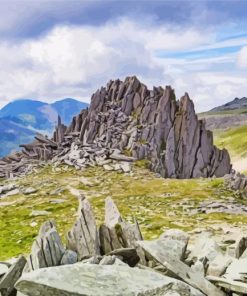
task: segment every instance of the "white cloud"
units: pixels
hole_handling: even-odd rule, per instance
[[[238,59],[237,61],[240,68],[247,68],[247,46],[243,47],[242,48],[240,51],[238,55]]]
[[[137,75],[142,81],[150,86],[172,84],[179,96],[188,91],[197,104],[199,110],[215,106],[215,97],[220,101],[237,96],[245,92],[246,80],[236,73],[223,73],[215,69],[221,65],[235,63],[236,55],[230,54],[220,57],[185,59],[174,59],[160,58],[156,56],[157,51],[183,51],[206,47],[213,44],[216,37],[214,33],[202,31],[195,28],[171,28],[167,25],[159,27],[147,22],[138,23],[126,18],[97,27],[93,26],[58,26],[38,39],[30,39],[17,43],[13,41],[0,42],[0,107],[13,99],[22,97],[40,99],[48,101],[55,99],[69,96],[84,99],[89,98],[94,91],[110,79],[123,78],[128,75]]]

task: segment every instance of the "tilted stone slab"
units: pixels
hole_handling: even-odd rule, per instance
[[[100,254],[98,232],[94,215],[89,201],[87,199],[80,201],[79,218],[69,232],[67,236],[67,245],[68,249],[75,251],[78,255],[78,260],[98,254]]]
[[[173,290],[179,292],[184,296],[204,296],[201,292],[175,279],[167,277],[152,271],[143,270],[136,268],[131,268],[127,266],[89,265],[90,264],[76,263],[78,264],[50,268],[37,270],[23,275],[16,285],[17,289],[28,296],[32,296],[36,295],[43,296],[115,296],[132,296],[136,295],[140,296],[163,295],[168,291]]]
[[[0,295],[3,296],[9,296],[14,290],[15,289],[14,286],[17,281],[21,276],[23,270],[26,264],[26,260],[23,256],[19,258],[16,263],[13,264],[8,271],[0,280]]]
[[[219,277],[211,276],[207,276],[207,279],[212,282],[216,284],[217,286],[222,287],[233,292],[241,293],[246,294],[247,294],[247,284],[245,283],[231,280]]]
[[[55,266],[60,265],[61,260],[65,251],[65,249],[63,245],[60,237],[57,231],[53,222],[47,221],[41,226],[38,237],[37,237],[32,246],[31,254],[28,259],[29,267],[30,270],[33,270],[41,268]]]
[[[221,291],[207,280],[198,274],[194,271],[188,266],[179,260],[170,253],[165,249],[163,243],[162,245],[162,240],[157,240],[155,241],[139,241],[138,243],[144,250],[147,254],[162,265],[170,272],[190,285],[202,291],[205,295],[212,296],[222,296],[226,294]]]

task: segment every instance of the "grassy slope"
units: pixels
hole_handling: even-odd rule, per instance
[[[215,138],[215,142],[218,147],[222,148],[224,147],[228,149],[232,157],[244,158],[247,157],[247,125],[243,126],[229,129],[225,131],[216,131],[214,132]]]
[[[223,214],[202,214],[192,215],[188,212],[188,208],[196,208],[199,202],[206,199],[225,198],[232,197],[233,193],[224,189],[222,179],[177,180],[157,178],[152,172],[142,168],[142,162],[134,168],[133,176],[112,172],[107,172],[100,168],[90,168],[84,171],[77,171],[73,169],[66,170],[62,166],[58,172],[54,172],[49,166],[32,176],[27,176],[18,182],[23,186],[31,186],[38,189],[37,193],[27,196],[21,194],[5,198],[0,200],[0,219],[1,223],[0,234],[0,260],[12,257],[21,253],[28,253],[33,240],[37,233],[41,223],[48,219],[48,216],[30,217],[31,210],[45,210],[50,212],[49,218],[56,220],[58,229],[63,237],[75,220],[78,203],[75,197],[71,195],[67,187],[68,185],[82,190],[86,197],[90,199],[96,214],[97,224],[104,221],[104,199],[108,196],[113,197],[125,219],[131,221],[135,215],[138,219],[145,238],[155,238],[167,228],[178,228],[189,230],[199,227],[210,227],[219,223],[228,223],[232,225],[247,223],[247,216]],[[49,193],[58,187],[65,190],[61,193],[52,197]],[[67,201],[61,204],[51,204],[50,200],[59,198]],[[1,206],[1,202],[16,202],[10,206]],[[37,222],[37,227],[31,227],[31,222]],[[81,178],[86,179],[89,184],[80,181]]]

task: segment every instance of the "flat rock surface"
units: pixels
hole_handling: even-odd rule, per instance
[[[18,282],[16,286],[19,291],[29,296],[76,296],[80,295],[87,296],[97,295],[106,296],[130,296],[138,295],[140,296],[163,295],[171,289],[185,296],[202,296],[203,294],[183,283],[171,278],[163,276],[155,272],[122,266],[108,266],[92,265],[77,263],[77,264],[59,267],[55,267],[37,270],[31,273],[24,274]]]

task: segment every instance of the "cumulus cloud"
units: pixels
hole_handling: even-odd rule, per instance
[[[238,59],[237,61],[240,68],[247,68],[247,46],[244,46],[240,51],[238,55]]]
[[[0,41],[0,107],[15,98],[34,98],[48,101],[64,97],[74,97],[88,101],[92,93],[110,79],[123,78],[128,75],[137,75],[142,81],[150,86],[172,84],[179,96],[188,91],[192,94],[192,98],[198,103],[198,110],[205,108],[205,101],[210,106],[215,104],[215,98],[231,98],[246,91],[242,84],[247,82],[237,75],[219,72],[214,69],[215,65],[228,64],[235,62],[235,55],[228,55],[221,57],[213,57],[209,59],[193,58],[165,58],[159,53],[189,51],[206,47],[215,42],[215,33],[194,28],[171,27],[167,25],[156,26],[151,20],[144,20],[140,23],[128,18],[122,18],[99,26],[90,26],[86,25],[76,26],[61,25],[54,28],[39,38],[29,39],[18,41]],[[221,93],[220,83],[226,91]]]

